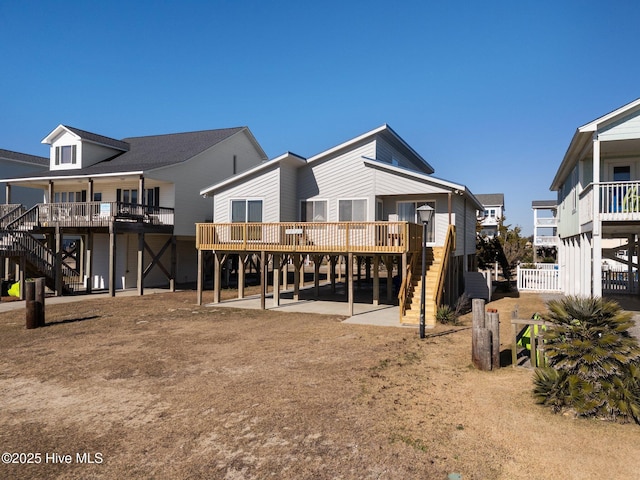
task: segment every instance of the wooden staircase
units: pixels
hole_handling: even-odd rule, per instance
[[[436,314],[443,295],[445,278],[447,273],[449,258],[455,250],[455,226],[450,225],[447,232],[444,245],[440,247],[426,247],[425,301],[425,326],[434,327],[436,323]],[[420,321],[420,311],[422,284],[422,251],[415,251],[412,256],[411,260],[407,267],[406,275],[398,296],[400,304],[400,324],[418,325]]]
[[[427,248],[426,269],[425,302],[425,325],[435,326],[437,306],[435,301],[438,282],[443,267],[444,247],[434,247],[432,248]],[[419,324],[420,312],[420,304],[422,287],[421,268],[421,254],[419,252],[417,261],[412,264],[412,279],[405,302],[405,309],[404,314],[401,320],[402,324],[410,324],[415,325]]]

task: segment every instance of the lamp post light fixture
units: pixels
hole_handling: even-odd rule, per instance
[[[419,330],[421,339],[425,338],[425,311],[426,279],[426,254],[427,232],[428,223],[431,221],[434,213],[434,208],[426,204],[424,204],[417,208],[419,218],[423,225],[422,234],[422,263],[421,286],[420,311]]]

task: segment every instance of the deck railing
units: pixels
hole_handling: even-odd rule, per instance
[[[580,194],[580,206],[579,219],[581,226],[593,220],[593,206],[594,188],[598,188],[599,196],[598,207],[598,211],[601,221],[636,221],[640,220],[640,181],[629,181],[625,182],[603,182],[596,184],[589,184]]]
[[[174,209],[170,208],[151,206],[120,202],[70,202],[68,203],[47,203],[38,205],[38,223],[43,226],[59,225],[65,227],[93,227],[108,226],[112,221],[125,222],[141,222],[153,225],[174,225]]]
[[[421,226],[407,222],[302,222],[278,223],[196,223],[196,248],[203,250],[234,251],[259,251],[321,253],[339,252],[344,253],[402,253],[420,250]]]

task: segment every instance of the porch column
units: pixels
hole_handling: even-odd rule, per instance
[[[144,233],[138,233],[138,238],[137,261],[137,287],[138,295],[142,296],[144,288],[143,284],[144,276]]]
[[[62,296],[63,283],[62,268],[62,231],[57,224],[55,234],[55,296]]]
[[[375,306],[379,305],[379,265],[380,255],[374,255],[373,262],[373,305]]]
[[[282,266],[282,256],[279,254],[274,254],[273,257],[273,306],[278,307],[280,304],[280,285]]]
[[[331,286],[331,290],[332,294],[336,294],[336,269],[337,257],[333,255],[332,254],[329,258],[330,278]]]
[[[627,273],[628,277],[627,288],[627,293],[632,294],[634,290],[633,265],[633,257],[635,250],[635,235],[629,235],[627,242]]]
[[[53,181],[50,180],[48,184],[48,201],[49,203],[53,203],[54,199],[54,185]]]
[[[172,235],[171,240],[171,258],[170,275],[169,288],[171,292],[175,292],[176,287],[177,267],[177,239],[175,235]]]
[[[600,203],[600,142],[596,131],[593,136],[593,224],[593,247],[592,251],[593,269],[591,295],[598,297],[602,296],[602,262],[601,229],[601,222],[599,209]]]
[[[245,295],[244,290],[245,292],[245,267],[247,258],[247,254],[239,254],[238,257],[237,276],[237,280],[238,298],[243,299]]]
[[[138,202],[141,206],[145,204],[144,199],[144,197],[145,179],[143,175],[140,175],[139,179],[138,192]]]
[[[260,265],[261,263],[260,272],[260,285],[261,305],[261,309],[264,310],[266,309],[266,303],[267,281],[268,268],[267,261],[267,257],[266,253],[263,249],[260,253]]]
[[[353,253],[349,252],[347,262],[347,267],[348,273],[347,271],[348,295],[348,315],[353,317],[354,309],[354,300],[353,277]]]
[[[197,305],[202,305],[203,294],[203,252],[200,248],[197,251]]]
[[[294,265],[294,279],[293,284],[294,290],[293,297],[294,301],[299,301],[300,277],[300,272],[302,263],[300,254],[293,254],[292,258]]]
[[[313,257],[314,265],[314,286],[315,292],[314,292],[317,299],[319,297],[320,277],[320,264],[323,257],[319,256],[320,255],[316,255]]]
[[[393,256],[385,256],[384,261],[387,271],[387,302],[391,302],[393,298]]]
[[[6,204],[10,204],[11,202],[11,184],[9,183],[7,183],[5,187],[5,202]]]
[[[220,303],[221,289],[221,253],[214,251],[214,261],[213,284],[214,296],[213,303]]]
[[[93,200],[93,179],[90,178],[87,183],[87,202],[92,202]]]
[[[109,296],[115,296],[116,284],[116,239],[117,241],[116,232],[116,228],[113,221],[110,223],[109,242]]]

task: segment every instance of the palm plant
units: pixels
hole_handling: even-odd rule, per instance
[[[640,347],[636,338],[628,332],[634,324],[631,314],[623,311],[617,303],[599,298],[566,297],[548,303],[549,312],[542,317],[551,324],[543,334],[544,347],[549,367],[536,369],[534,395],[539,403],[551,406],[556,411],[566,408],[574,409],[578,415],[631,419],[640,423]]]

